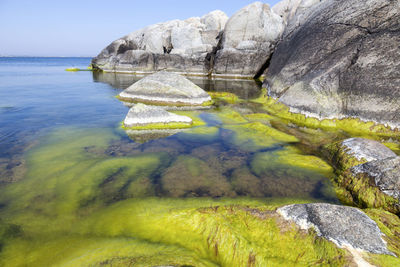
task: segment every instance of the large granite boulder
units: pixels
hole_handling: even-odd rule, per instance
[[[269,58],[273,51],[276,43],[279,39],[284,29],[284,23],[282,18],[271,10],[268,4],[264,4],[260,2],[255,2],[241,9],[232,16],[226,24],[220,45],[222,49],[217,51],[215,57],[215,63],[213,68],[214,74],[228,74],[248,76],[254,76],[258,74],[262,74],[266,67],[265,64]]]
[[[173,124],[171,128],[175,128],[179,125],[182,125],[182,128],[192,125],[192,119],[188,117],[175,114],[167,111],[160,107],[154,106],[150,106],[140,103],[133,106],[129,111],[123,123],[126,128],[130,128],[139,129],[141,128],[146,129],[150,126],[150,130],[152,125],[157,129],[157,126],[162,126],[162,128],[168,128],[168,124]]]
[[[217,44],[220,33],[223,29],[228,18],[226,14],[218,10],[210,13],[200,18],[196,17],[185,20],[175,20],[148,26],[121,38],[113,42],[108,46],[96,57],[92,61],[93,67],[112,72],[121,72],[142,73],[153,72],[165,69],[172,71],[203,74],[208,72],[208,64],[206,61],[206,55],[211,52]]]
[[[396,127],[400,125],[400,59],[400,39],[400,2],[391,0],[350,0],[346,1],[334,0],[325,0],[310,7],[303,23],[299,23],[294,19],[289,20],[283,39],[277,47],[271,61],[265,86],[269,89],[269,95],[289,106],[292,112],[300,113],[319,118],[332,118],[355,117],[374,122],[387,124]]]
[[[357,249],[373,253],[395,255],[387,249],[386,243],[382,238],[383,234],[375,222],[371,219],[363,212],[357,208],[321,203],[314,203],[312,204],[297,204],[285,206],[278,209],[277,212],[287,220],[293,221],[301,228],[305,230],[312,228],[316,231],[317,235],[327,239],[331,241],[341,248]]]
[[[179,105],[180,106],[191,105],[195,106],[211,103],[211,97],[201,88],[181,75],[164,71],[160,71],[143,78],[132,85],[119,94],[120,100],[135,102],[141,102],[155,104]]]
[[[324,0],[282,0],[272,7],[272,11],[282,17],[283,20],[286,26],[290,20],[295,19],[295,21],[291,22],[291,26],[300,26],[304,21],[307,17],[312,9],[311,7],[322,2]]]
[[[196,17],[182,21],[176,20],[149,26],[132,33],[113,42],[92,60],[92,67],[110,72],[149,73],[165,70],[187,74],[225,76],[234,77],[238,76],[253,77],[263,74],[274,48],[284,29],[284,20],[270,9],[269,5],[260,2],[256,2],[241,9],[229,19],[222,11],[214,11],[200,18]]]

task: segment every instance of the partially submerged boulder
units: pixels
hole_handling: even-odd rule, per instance
[[[368,207],[381,208],[397,214],[400,214],[400,206],[399,202],[400,196],[400,158],[391,150],[379,142],[372,140],[360,138],[350,138],[343,141],[332,144],[326,147],[331,162],[336,168],[338,175],[337,180],[337,184],[349,192],[350,202],[364,208]]]
[[[311,204],[297,204],[285,206],[278,209],[277,212],[287,220],[293,221],[301,228],[305,230],[312,228],[316,231],[317,235],[327,239],[331,241],[341,248],[358,249],[373,253],[395,255],[387,249],[386,243],[382,238],[383,234],[380,230],[376,223],[363,212],[357,208],[321,203],[313,203]]]
[[[328,153],[328,156],[330,160],[339,172],[343,171],[359,164],[375,160],[381,160],[386,158],[395,157],[396,155],[395,153],[384,145],[374,140],[367,139],[361,138],[350,138],[342,141],[331,144],[326,146],[325,148]]]
[[[145,77],[132,85],[119,94],[120,100],[135,102],[140,102],[163,105],[175,105],[179,106],[194,105],[211,105],[211,97],[201,88],[181,75],[164,71],[161,71]]]
[[[396,127],[400,127],[400,63],[399,45],[400,41],[400,2],[389,0],[349,0],[345,1],[325,0],[310,8],[304,20],[300,24],[295,18],[289,21],[282,40],[277,47],[271,61],[265,86],[269,89],[269,95],[277,99],[282,103],[290,107],[290,111],[321,119],[326,119],[354,117],[364,120]]]
[[[167,111],[160,107],[154,106],[150,106],[140,103],[133,106],[129,111],[123,123],[126,128],[133,129],[149,129],[180,128],[186,128],[192,126],[192,120],[190,117],[178,115]]]
[[[396,214],[400,214],[400,157],[394,157],[371,161],[358,165],[347,170],[339,177],[340,184],[350,192],[353,198],[353,201],[361,207],[376,208],[381,208]]]

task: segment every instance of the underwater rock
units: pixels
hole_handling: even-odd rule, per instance
[[[369,0],[365,1],[355,0],[342,1],[332,0],[325,0],[320,3],[311,7],[310,13],[300,26],[295,19],[290,20],[281,41],[277,47],[272,58],[264,86],[268,88],[269,94],[280,102],[290,107],[290,111],[321,119],[346,118],[359,118],[364,121],[370,121],[395,127],[400,127],[400,63],[400,55],[398,45],[400,41],[400,1],[382,0]]]
[[[284,24],[282,18],[274,13],[267,4],[260,2],[254,2],[236,12],[227,22],[224,30],[223,37],[220,44],[222,48],[216,52],[215,58],[214,73],[219,74],[232,74],[240,76],[252,76],[261,75],[265,69],[265,63],[270,57],[274,49],[276,43],[280,37],[284,29]]]
[[[176,115],[178,114],[171,113],[159,107],[151,106],[139,103],[133,106],[129,111],[123,123],[126,128],[135,128],[139,129],[141,128],[146,129],[146,127],[150,129],[154,126],[157,130],[157,126],[162,126],[162,128],[175,128],[179,128],[179,126],[183,126],[180,128],[189,127],[192,123],[192,119],[186,116]]]
[[[373,253],[395,255],[387,249],[386,243],[382,238],[382,233],[376,223],[363,212],[357,208],[321,203],[315,203],[311,204],[297,204],[285,206],[278,209],[276,211],[287,220],[293,221],[301,228],[306,230],[314,227],[317,234],[331,241],[341,248],[359,249]]]
[[[167,196],[176,197],[205,196],[213,197],[232,196],[236,194],[232,191],[231,186],[225,177],[223,177],[220,173],[208,166],[208,164],[201,160],[190,156],[180,156],[164,173],[161,179],[162,189],[165,192]]]
[[[180,75],[164,71],[161,71],[145,77],[132,85],[119,94],[120,99],[127,101],[141,102],[157,104],[172,105],[201,105],[211,101],[211,97],[202,89],[184,77]]]
[[[329,155],[330,160],[336,167],[339,171],[343,171],[351,167],[367,162],[377,160],[381,160],[386,158],[395,157],[396,155],[395,153],[384,145],[376,141],[368,139],[360,138],[350,138],[339,142],[331,144],[326,146],[325,149]]]

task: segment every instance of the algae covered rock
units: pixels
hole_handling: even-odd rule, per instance
[[[339,171],[343,171],[351,167],[367,162],[375,160],[379,160],[396,156],[396,154],[384,145],[376,141],[368,139],[360,138],[350,138],[342,141],[331,144],[326,146],[325,149],[327,150],[329,158]]]
[[[340,182],[352,193],[354,199],[360,206],[367,207],[382,208],[391,212],[398,214],[400,213],[400,205],[399,201],[400,197],[400,157],[394,157],[371,161],[356,166],[344,172],[340,178]]]
[[[134,102],[139,102],[159,104],[170,105],[200,105],[211,101],[211,97],[202,89],[184,77],[180,75],[164,71],[161,71],[145,77],[124,90],[119,96],[122,100]]]
[[[382,238],[382,233],[376,223],[363,212],[357,208],[321,203],[314,203],[312,204],[295,204],[282,207],[277,210],[285,219],[293,221],[301,228],[306,230],[314,227],[317,234],[333,242],[340,247],[349,247],[353,249],[359,249],[373,253],[395,255],[388,250],[385,242]]]
[[[150,106],[140,103],[133,106],[129,111],[123,123],[126,128],[137,129],[142,129],[150,128],[148,129],[156,128],[185,128],[190,127],[192,123],[192,119],[190,117],[178,115],[167,111],[160,107]]]
[[[361,207],[370,207],[381,208],[396,213],[400,212],[399,198],[400,196],[400,161],[396,154],[384,145],[376,141],[362,138],[351,138],[326,146],[331,161],[335,166],[339,175],[336,180],[339,185],[350,193],[349,197],[351,202]]]

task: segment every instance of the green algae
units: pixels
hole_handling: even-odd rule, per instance
[[[292,147],[287,147],[282,149],[265,152],[256,153],[250,163],[250,168],[253,174],[260,178],[264,192],[272,196],[284,196],[295,195],[299,197],[303,197],[314,194],[331,201],[337,201],[336,196],[331,184],[327,178],[332,178],[334,174],[331,166],[316,156],[304,155],[298,150]]]
[[[86,69],[84,69],[73,67],[65,69],[65,71],[73,72],[82,71],[91,71],[93,70],[91,66],[90,66]]]
[[[227,141],[242,149],[246,151],[256,151],[260,149],[267,148],[276,145],[287,143],[294,143],[299,141],[296,137],[292,136],[259,122],[254,122],[250,123],[233,125],[225,125],[224,128],[233,131],[234,135]]]
[[[235,196],[230,184],[224,176],[223,176],[215,170],[211,168],[203,161],[197,158],[186,156],[179,156],[176,160],[165,172],[161,180],[162,188],[165,192],[167,196],[176,197],[203,196],[219,197],[226,196]]]
[[[216,117],[220,120],[222,124],[235,124],[246,123],[248,122],[240,113],[236,111],[232,108],[228,107],[221,107],[216,114]]]
[[[312,233],[308,234],[281,220],[273,209],[285,204],[310,202],[308,199],[191,198],[179,199],[149,197],[161,190],[173,196],[207,195],[212,196],[235,196],[235,188],[245,191],[245,182],[238,178],[250,174],[249,170],[242,172],[237,171],[232,186],[228,180],[202,160],[194,157],[182,156],[170,163],[170,157],[162,153],[142,153],[136,156],[109,158],[104,152],[112,140],[119,140],[112,131],[97,129],[90,130],[64,129],[43,138],[40,145],[27,154],[28,173],[24,180],[0,189],[0,217],[4,219],[0,227],[2,249],[0,255],[0,266],[60,266],[122,266],[126,265],[145,266],[168,265],[221,266],[272,266],[287,263],[307,266],[311,263],[340,265],[347,262],[346,252],[337,248],[331,243],[317,237]],[[153,180],[160,176],[160,188],[155,187]]]
[[[374,181],[371,181],[369,177],[362,173],[355,175],[349,170],[345,170],[342,174],[338,176],[336,181],[340,187],[348,191],[351,196],[351,200],[353,204],[358,206],[362,208],[381,208],[396,214],[400,214],[400,208],[398,204],[398,199],[390,196],[384,193],[376,186]]]
[[[398,137],[400,132],[396,129],[391,129],[390,127],[376,123],[371,121],[367,122],[362,121],[356,118],[332,119],[322,119],[322,120],[297,113],[291,113],[289,107],[268,96],[265,88],[263,90],[259,98],[252,100],[253,102],[262,104],[264,110],[273,115],[281,119],[297,124],[297,125],[312,128],[319,128],[325,130],[337,130],[339,129],[360,137],[374,135],[378,136],[391,137],[389,136]]]
[[[390,149],[395,153],[398,155],[400,155],[400,144],[398,143],[386,141],[386,142],[381,143]]]
[[[195,142],[208,143],[216,141],[219,137],[219,128],[217,127],[201,126],[197,127],[194,127],[183,132],[178,134],[177,137],[179,139],[188,142]]]
[[[228,92],[208,92],[208,93],[214,101],[217,100],[223,101],[230,104],[234,104],[239,102],[240,100],[238,96],[232,93]]]
[[[368,162],[364,159],[357,159],[355,156],[348,153],[349,149],[344,144],[343,146],[342,141],[338,141],[340,142],[336,142],[324,146],[323,149],[325,153],[325,157],[329,160],[336,169],[339,174],[348,169],[357,165],[362,164]]]

